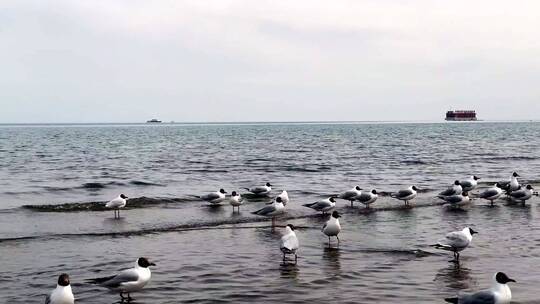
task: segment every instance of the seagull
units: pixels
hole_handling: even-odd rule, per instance
[[[272,228],[276,227],[275,226],[275,218],[276,216],[284,213],[285,208],[282,201],[281,197],[277,196],[279,197],[276,197],[272,204],[268,205],[263,208],[251,213],[253,214],[270,217],[272,217]]]
[[[472,240],[472,235],[479,233],[468,227],[462,229],[464,230],[451,232],[446,235],[444,240],[440,241],[436,244],[430,246],[435,248],[448,251],[452,251],[454,254],[454,261],[459,263],[459,256],[460,256],[459,252],[463,250],[469,246]]]
[[[123,194],[121,194],[115,198],[107,203],[106,203],[105,207],[110,208],[114,208],[114,218],[120,218],[120,208],[124,208],[126,205],[126,200],[128,197]]]
[[[74,296],[71,289],[69,275],[64,273],[59,276],[57,286],[50,294],[46,297],[45,304],[74,304]]]
[[[150,281],[151,275],[150,266],[155,266],[154,263],[149,262],[147,258],[141,257],[137,259],[134,268],[127,269],[120,272],[119,274],[102,278],[90,279],[91,282],[113,290],[119,292],[122,299],[125,299],[124,293],[127,293],[127,299],[131,299],[130,293],[139,291]]]
[[[517,181],[517,177],[521,177],[520,176],[517,172],[513,172],[509,180],[505,181],[500,181],[499,184],[500,184],[502,189],[505,190],[506,190],[507,193],[511,193],[513,191],[518,190],[520,185],[518,179]]]
[[[271,184],[267,182],[264,186],[257,186],[250,188],[245,188],[245,189],[254,194],[260,196],[268,195],[271,192],[272,186]]]
[[[322,211],[324,215],[325,213],[335,208],[335,199],[332,197],[326,199],[317,201],[317,202],[305,204],[303,206],[313,209],[317,211]]]
[[[233,214],[236,206],[238,208],[238,212],[240,212],[240,205],[244,204],[243,203],[243,199],[240,194],[235,191],[232,191],[231,196],[229,199],[229,203],[233,206]]]
[[[476,188],[478,184],[478,182],[477,182],[480,178],[474,175],[469,178],[459,182],[462,188],[462,191],[468,192]]]
[[[355,187],[351,189],[340,194],[339,194],[338,198],[350,201],[351,205],[351,207],[353,207],[353,203],[356,198],[361,195],[362,192],[360,191],[362,190],[359,186],[355,186]]]
[[[328,236],[328,243],[330,247],[330,242],[331,236],[335,236],[336,237],[338,242],[338,247],[340,241],[338,235],[339,234],[341,230],[341,226],[338,218],[341,217],[337,211],[333,211],[333,212],[329,220],[323,225],[322,230],[323,233]]]
[[[220,203],[226,199],[225,193],[226,194],[227,192],[223,189],[218,190],[220,191],[213,192],[199,197],[201,199],[210,203],[216,205]]]
[[[470,199],[467,192],[463,192],[460,194],[448,196],[438,195],[437,197],[445,201],[450,204],[455,206],[460,205],[466,204],[466,203],[470,202]]]
[[[447,196],[458,195],[462,193],[463,189],[459,181],[460,180],[455,180],[453,185],[445,190],[439,193],[439,196]]]
[[[492,286],[489,290],[480,291],[473,294],[467,295],[463,295],[451,298],[445,298],[446,302],[457,304],[509,304],[511,301],[511,291],[507,283],[512,282],[516,282],[515,280],[508,277],[505,273],[501,272],[497,272],[494,276]]]
[[[404,190],[400,190],[396,193],[391,194],[391,197],[395,198],[399,200],[403,200],[404,201],[406,206],[408,206],[410,200],[414,199],[417,195],[418,188],[417,187],[413,185]]]
[[[288,224],[285,228],[285,233],[282,237],[280,243],[280,250],[282,251],[283,255],[283,262],[287,261],[286,260],[286,255],[289,254],[294,254],[295,258],[295,265],[297,262],[297,251],[299,247],[299,242],[295,232],[295,228],[292,224]]]
[[[481,193],[479,197],[487,200],[491,202],[491,206],[493,206],[495,200],[499,198],[502,194],[502,190],[500,185],[499,183],[495,183],[495,185]]]
[[[366,208],[370,208],[370,204],[374,203],[377,200],[378,196],[377,191],[374,189],[370,191],[372,192],[366,192],[360,193],[362,194],[355,199],[366,206]]]
[[[525,187],[525,189],[519,189],[510,193],[510,198],[515,202],[520,202],[524,205],[525,205],[525,201],[531,198],[533,194],[533,188],[530,184]]]
[[[289,203],[289,198],[288,194],[286,190],[284,190],[277,196],[281,197],[283,204],[283,205],[287,205],[288,201]]]

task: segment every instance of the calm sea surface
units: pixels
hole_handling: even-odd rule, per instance
[[[524,206],[515,206],[501,199],[493,209],[478,199],[465,211],[451,211],[438,204],[435,194],[457,179],[478,175],[482,183],[475,193],[499,180],[506,180],[514,170],[538,190],[540,186],[540,123],[477,123],[397,124],[146,125],[36,126],[0,126],[0,303],[42,303],[46,294],[55,287],[58,274],[64,271],[70,274],[77,303],[118,303],[119,296],[103,288],[85,283],[86,279],[107,275],[132,266],[138,256],[147,256],[158,265],[152,269],[152,280],[142,292],[131,294],[137,303],[440,303],[444,297],[489,287],[493,272],[502,271],[519,281],[511,286],[515,303],[534,303],[540,300],[540,198],[535,196]],[[278,224],[294,223],[301,244],[298,265],[282,265],[279,247],[281,228],[271,231],[269,220],[250,214],[272,199],[248,197],[239,214],[234,214],[230,205],[212,208],[195,197],[223,187],[228,192],[267,182],[274,184],[274,195],[286,188],[291,200]],[[403,209],[401,203],[382,195],[369,212],[339,199],[337,205],[343,227],[340,249],[330,248],[320,229],[326,218],[301,205],[350,189],[356,185],[390,193],[413,184],[422,189],[413,209]],[[448,262],[452,256],[428,247],[449,232],[469,225],[479,231],[471,247],[463,252],[461,267]],[[114,220],[112,211],[104,210],[102,204],[122,192],[130,198],[120,220]]]

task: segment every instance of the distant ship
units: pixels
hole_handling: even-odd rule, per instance
[[[145,123],[162,123],[162,121],[157,119],[152,119],[150,120],[149,120]]]
[[[446,116],[445,120],[448,121],[477,121],[476,112],[473,110],[451,110],[446,112]]]

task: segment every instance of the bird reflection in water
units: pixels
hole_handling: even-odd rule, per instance
[[[280,270],[281,278],[298,280],[299,271],[300,273],[299,268],[297,264],[284,262],[280,264]]]
[[[324,268],[327,269],[332,272],[333,272],[333,275],[339,275],[341,270],[341,265],[340,260],[341,252],[339,248],[333,247],[325,247],[323,253],[323,259],[326,263],[327,265],[328,266]]]
[[[471,269],[466,267],[463,263],[452,263],[447,267],[440,269],[437,273],[434,280],[436,282],[443,284],[446,289],[450,289],[458,291],[471,288],[476,285],[475,281],[471,276]]]

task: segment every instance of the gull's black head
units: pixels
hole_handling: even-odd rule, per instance
[[[143,257],[140,257],[137,261],[137,263],[140,267],[147,268],[150,266],[157,266],[153,263],[149,262],[147,258]]]
[[[520,176],[517,172],[513,172],[512,175],[514,177],[520,177]]]
[[[480,178],[476,176],[473,176],[474,181],[475,180],[479,180]]]
[[[277,196],[275,200],[277,201],[275,202],[282,203],[282,198],[278,196],[278,198]]]
[[[412,188],[414,191],[418,191],[419,189],[415,186],[413,184]]]
[[[237,192],[236,191],[232,191],[231,195],[234,196],[238,195],[237,194]]]
[[[469,227],[468,230],[469,228],[469,232],[471,235],[478,234],[478,232],[473,230],[473,229]]]
[[[70,285],[70,282],[69,275],[65,273],[64,273],[60,275],[58,279],[58,285],[62,286],[66,286]]]
[[[220,189],[219,192],[223,194],[227,193],[224,189]]]
[[[526,189],[531,190],[534,188],[529,184],[526,186]]]
[[[122,194],[120,194],[120,197],[123,199],[127,199],[128,197],[126,195]]]
[[[454,185],[460,185],[460,184],[459,180],[455,180]]]
[[[295,226],[291,224],[287,224],[287,227],[291,228],[290,229],[294,231],[295,230]]]
[[[331,202],[335,203],[335,201],[334,197],[330,197],[329,200]]]
[[[495,187],[500,188],[502,188],[501,184],[498,182],[495,184]]]
[[[271,187],[272,186],[268,181],[266,184],[267,187]]]
[[[377,193],[377,192],[374,188],[371,192],[371,193],[376,195]]]
[[[464,191],[466,192],[462,192],[462,196],[467,197],[468,196],[468,192]]]
[[[337,219],[337,218],[341,217],[337,211],[333,211],[332,216],[333,217]]]
[[[495,276],[495,279],[498,283],[503,284],[507,284],[509,282],[516,282],[515,280],[508,277],[505,273],[501,272],[497,272]]]
[[[357,186],[354,188],[358,191],[363,190],[358,186]]]

